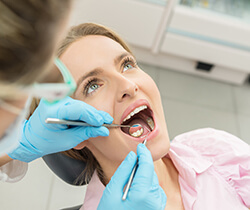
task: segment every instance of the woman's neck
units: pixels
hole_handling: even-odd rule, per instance
[[[164,157],[164,158],[154,161],[154,168],[158,178],[160,186],[162,187],[166,194],[167,196],[169,193],[169,196],[173,194],[174,192],[179,191],[179,187],[178,176],[179,174],[177,170],[172,162],[169,158]],[[104,167],[104,175],[105,173],[107,179],[110,180],[116,169],[118,168],[119,164],[120,163],[117,163],[116,167]]]
[[[179,173],[178,172],[170,158],[165,157],[163,158],[158,160],[154,162],[155,171],[158,177],[159,183],[160,187],[161,186],[165,193],[169,201],[171,199],[173,200],[180,199],[180,188],[178,178]]]
[[[178,189],[179,189],[178,174],[178,172],[175,167],[171,160],[168,158],[165,157],[154,162],[154,168],[158,178],[160,186],[162,187],[165,192],[165,193],[170,195]],[[111,165],[112,164],[105,164],[105,160],[104,162],[102,158],[102,168],[104,169],[104,173],[108,181],[109,180],[110,180],[116,169],[118,168],[119,164],[120,163],[114,163],[113,161],[112,167],[107,167]],[[108,183],[102,183],[105,185]]]

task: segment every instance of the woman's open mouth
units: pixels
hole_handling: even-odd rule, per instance
[[[129,109],[132,110],[128,112],[126,109],[125,113],[127,111],[128,113],[123,119],[121,124],[124,125],[130,125],[132,128],[133,129],[125,127],[120,129],[126,134],[133,138],[140,139],[144,138],[148,135],[154,130],[155,126],[154,117],[153,118],[153,113],[149,106],[144,103],[143,105],[139,105],[135,108]],[[139,127],[133,126],[135,125],[140,125]]]

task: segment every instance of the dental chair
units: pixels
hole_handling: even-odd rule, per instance
[[[61,153],[53,153],[55,154],[50,154],[43,157],[43,159],[50,169],[60,178],[67,183],[71,185],[77,186],[81,186],[89,183],[84,182],[80,184],[79,181],[77,182],[78,177],[82,172],[86,166],[86,163],[82,162],[82,161],[71,158]],[[63,210],[79,210],[82,205],[78,205],[78,206],[68,208],[60,209]]]

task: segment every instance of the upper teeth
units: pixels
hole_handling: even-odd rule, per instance
[[[134,115],[145,109],[147,109],[147,106],[146,105],[142,105],[142,106],[136,108],[131,112],[127,115],[127,117],[122,121],[124,122],[129,119]]]
[[[140,137],[143,133],[144,129],[142,128],[133,133],[130,133],[131,136],[136,137]]]

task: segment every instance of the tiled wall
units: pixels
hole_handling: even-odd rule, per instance
[[[241,138],[250,144],[250,86],[246,85],[240,87],[232,85],[176,72],[141,64],[141,68],[152,76],[159,88],[162,96],[162,100],[165,111],[165,115],[171,139],[178,134],[194,129],[205,127],[211,127],[227,131]],[[53,210],[78,205],[83,202],[86,187],[74,187],[65,183],[55,176],[47,167],[42,160],[37,160],[29,164],[29,171],[23,180],[17,183],[12,184],[4,183],[0,183],[0,210],[29,210],[33,209],[40,210]]]

